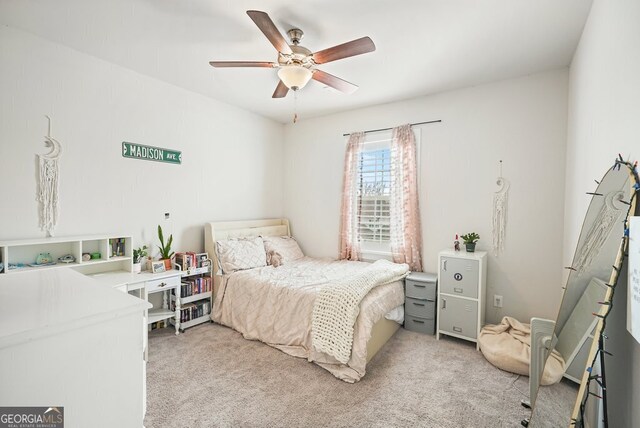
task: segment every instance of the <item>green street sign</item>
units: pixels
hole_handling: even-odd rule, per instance
[[[122,157],[146,160],[176,164],[181,164],[182,159],[182,155],[180,151],[132,143],[126,142],[122,142]]]

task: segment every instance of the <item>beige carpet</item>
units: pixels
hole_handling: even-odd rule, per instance
[[[147,428],[184,427],[489,427],[517,427],[528,412],[518,404],[528,389],[528,379],[504,372],[490,365],[471,343],[451,339],[435,340],[435,336],[424,335],[400,329],[368,365],[366,376],[357,384],[347,384],[335,378],[328,372],[305,360],[292,357],[259,342],[244,340],[240,334],[228,328],[213,324],[203,324],[176,336],[168,329],[150,333],[149,343]],[[565,427],[575,390],[572,383],[563,382],[547,389],[545,396],[554,401],[546,408],[557,409],[535,426]]]

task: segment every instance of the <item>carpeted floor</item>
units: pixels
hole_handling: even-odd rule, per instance
[[[149,428],[184,427],[452,427],[517,427],[528,412],[518,404],[528,390],[528,378],[504,372],[490,365],[471,343],[446,338],[438,341],[434,337],[400,329],[368,365],[366,376],[357,384],[348,384],[333,377],[330,373],[307,361],[289,356],[260,342],[244,340],[239,333],[220,325],[204,324],[176,336],[168,329],[152,332],[149,337],[148,398],[145,426]],[[576,388],[567,381],[552,387],[546,387],[543,396],[550,411],[544,421],[538,420],[537,427],[566,427]]]

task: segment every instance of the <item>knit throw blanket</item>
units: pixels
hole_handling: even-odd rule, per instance
[[[377,286],[401,280],[408,274],[408,264],[396,264],[386,260],[379,260],[351,276],[334,280],[321,290],[315,300],[312,318],[312,344],[317,351],[325,353],[334,357],[341,363],[346,364],[350,358],[353,344],[354,326],[360,310],[360,303],[369,291]]]

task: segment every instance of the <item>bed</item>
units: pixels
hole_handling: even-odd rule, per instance
[[[214,302],[211,317],[214,322],[231,327],[250,340],[259,340],[288,354],[306,359],[319,365],[346,382],[357,382],[365,373],[366,365],[399,328],[399,323],[386,318],[390,313],[397,312],[404,302],[404,288],[401,279],[372,288],[362,299],[353,332],[353,345],[349,361],[342,363],[332,356],[316,350],[312,344],[311,331],[311,320],[314,303],[319,291],[330,282],[369,267],[369,263],[341,261],[305,257],[277,267],[268,266],[214,275]],[[283,219],[205,223],[205,247],[213,262],[213,272],[221,271],[215,242],[236,238],[291,236],[288,220]]]

